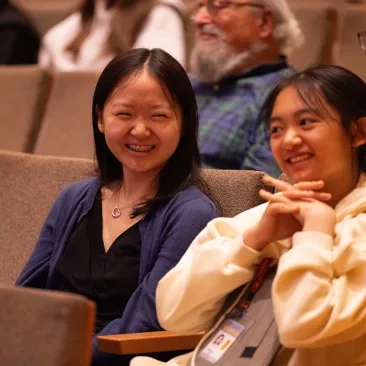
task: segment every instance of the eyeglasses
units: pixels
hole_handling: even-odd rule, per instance
[[[207,10],[209,14],[213,15],[217,14],[217,12],[225,8],[234,7],[234,8],[238,7],[247,6],[259,8],[264,9],[264,6],[260,4],[251,2],[238,2],[226,0],[207,0],[206,5]],[[202,5],[196,9],[195,13],[197,12],[200,7],[202,7]]]
[[[358,33],[358,41],[360,46],[362,50],[366,51],[366,31]]]

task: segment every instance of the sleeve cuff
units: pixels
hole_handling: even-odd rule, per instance
[[[244,244],[243,241],[242,235],[238,235],[233,239],[234,241],[232,248],[230,249],[231,253],[229,253],[229,259],[230,263],[237,265],[244,268],[250,268],[257,263],[260,253]]]
[[[293,235],[292,246],[295,247],[299,245],[308,244],[313,244],[324,249],[328,250],[332,250],[334,245],[334,238],[326,234],[316,231],[307,231],[305,232],[298,232]]]

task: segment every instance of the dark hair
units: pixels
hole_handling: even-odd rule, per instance
[[[267,122],[267,133],[270,119],[275,102],[280,92],[287,87],[291,86],[295,88],[299,96],[310,110],[321,116],[328,113],[324,101],[336,111],[338,112],[341,118],[341,123],[345,131],[351,136],[351,124],[366,116],[366,84],[362,79],[350,71],[342,67],[333,65],[321,65],[314,66],[290,76],[279,83],[273,90],[268,97],[262,108],[261,115],[261,119]],[[358,164],[359,168],[362,172],[366,172],[366,145],[363,145],[358,148]]]
[[[208,195],[208,188],[200,176],[200,156],[197,142],[198,126],[198,115],[195,97],[189,78],[181,65],[172,56],[160,49],[147,50],[142,48],[132,50],[113,59],[103,71],[97,83],[93,98],[92,113],[95,148],[99,176],[103,185],[108,185],[113,182],[123,179],[123,171],[121,163],[112,153],[107,146],[104,134],[99,131],[98,122],[100,115],[114,90],[131,76],[136,76],[146,68],[151,75],[158,81],[167,95],[180,109],[182,117],[181,138],[176,150],[159,174],[159,179],[157,193],[153,199],[147,201],[133,211],[132,216],[135,217],[142,214],[149,214],[180,191],[194,184]]]

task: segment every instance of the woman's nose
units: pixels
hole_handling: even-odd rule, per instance
[[[283,144],[284,148],[289,149],[293,149],[293,148],[298,146],[301,145],[302,141],[302,139],[299,133],[294,129],[288,129],[285,134],[283,141]]]
[[[145,122],[137,122],[137,123],[133,125],[130,132],[132,136],[139,138],[148,137],[150,134],[150,130]]]

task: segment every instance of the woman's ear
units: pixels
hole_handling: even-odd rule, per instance
[[[96,106],[96,113],[98,117],[98,128],[101,133],[104,133],[104,126],[102,120],[102,112],[99,107],[100,106]]]
[[[104,125],[101,119],[99,117],[98,122],[98,128],[101,133],[104,133]]]
[[[355,147],[359,147],[366,144],[366,117],[362,117],[356,122],[352,123],[351,128],[352,142],[352,146]]]

